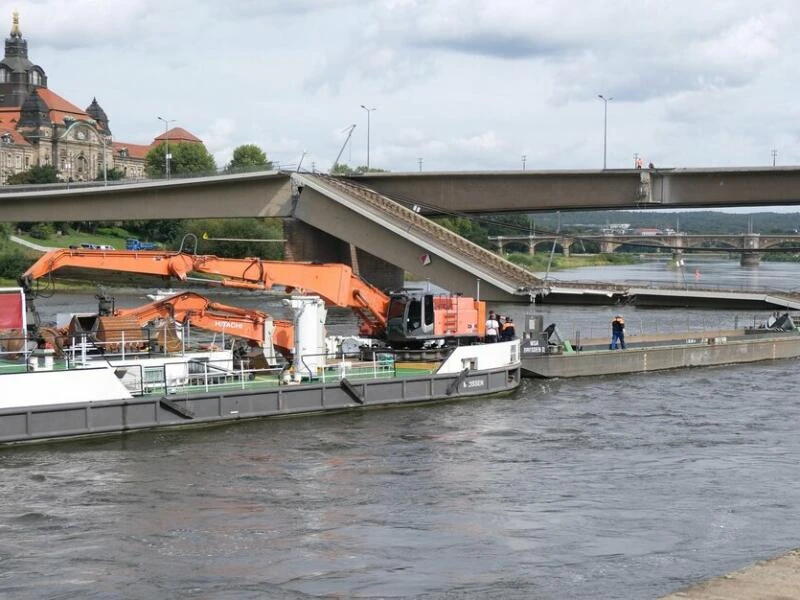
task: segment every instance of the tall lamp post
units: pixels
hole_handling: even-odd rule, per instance
[[[109,141],[110,136],[106,136],[101,133],[99,137],[103,147],[103,172],[104,186],[107,186],[108,181],[107,156],[107,145]]]
[[[168,133],[169,123],[176,121],[173,119],[168,119],[158,116],[157,118],[161,121],[163,121],[165,126],[165,173],[166,179],[170,179],[170,164],[171,156],[169,152]]]
[[[614,99],[613,97],[606,98],[603,94],[598,94],[598,98],[602,100],[604,104],[604,130],[603,141],[603,169],[605,170],[607,166],[607,160],[606,162],[607,152],[607,113],[608,103]]]
[[[373,108],[369,108],[362,104],[361,107],[363,109],[367,112],[367,162],[366,160],[367,171],[369,171],[370,163],[370,113],[377,109]]]

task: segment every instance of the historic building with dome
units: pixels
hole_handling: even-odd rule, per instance
[[[202,142],[183,128],[173,128],[156,137],[150,144],[137,144],[121,142],[113,139],[108,117],[95,97],[84,111],[48,88],[46,74],[43,68],[29,60],[27,42],[22,36],[19,24],[19,16],[15,11],[10,35],[5,41],[5,54],[0,64],[0,183],[5,184],[9,176],[27,170],[36,165],[54,165],[62,180],[87,181],[102,178],[104,170],[118,169],[127,178],[144,178],[144,162],[147,151],[163,142]]]

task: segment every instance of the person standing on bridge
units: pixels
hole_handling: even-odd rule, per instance
[[[624,319],[621,315],[617,315],[611,322],[612,330],[612,337],[610,347],[613,350],[617,349],[617,343],[619,342],[621,349],[625,349],[624,328],[625,326]]]

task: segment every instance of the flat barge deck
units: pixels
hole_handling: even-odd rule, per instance
[[[523,376],[546,378],[566,378],[637,373],[673,369],[747,363],[800,357],[800,332],[794,330],[783,332],[764,330],[753,330],[749,333],[741,330],[723,330],[679,337],[675,334],[647,337],[632,338],[625,350],[611,350],[608,346],[608,340],[589,340],[577,349],[567,342],[554,345],[534,337],[523,339],[521,348]]]

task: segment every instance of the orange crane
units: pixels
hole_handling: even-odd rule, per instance
[[[409,292],[388,295],[355,275],[350,267],[342,264],[270,261],[254,258],[235,259],[183,252],[108,250],[58,249],[46,253],[19,278],[20,285],[27,293],[33,290],[33,281],[64,268],[101,270],[159,276],[254,290],[270,290],[276,285],[284,286],[287,293],[298,292],[317,295],[328,304],[352,309],[360,318],[360,335],[386,339],[391,344],[412,347],[433,340],[469,341],[484,336],[485,304],[467,297]],[[197,278],[196,274],[211,275],[217,279]]]

